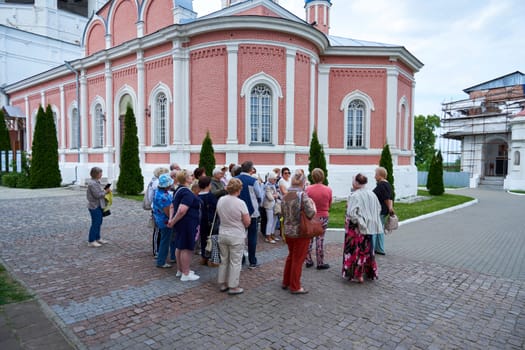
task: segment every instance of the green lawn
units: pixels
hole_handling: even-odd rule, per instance
[[[126,195],[122,194],[114,193],[114,196],[129,199],[139,201],[143,201],[144,196],[143,194],[133,195]]]
[[[427,191],[419,190],[417,195],[424,196],[429,196],[428,200],[418,202],[409,204],[405,203],[394,203],[394,207],[395,211],[398,216],[400,221],[412,218],[443,209],[451,207],[473,200],[473,198],[465,196],[448,194],[444,194],[440,196],[430,196]],[[330,211],[329,228],[344,228],[346,205],[346,201],[341,202],[333,203]]]
[[[18,302],[26,300],[31,299],[31,295],[26,292],[24,288],[11,278],[5,269],[4,266],[0,265],[0,305],[4,305],[10,303]]]
[[[520,194],[525,194],[525,191],[519,190],[511,190],[508,192]]]

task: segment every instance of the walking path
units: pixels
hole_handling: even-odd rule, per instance
[[[175,270],[155,268],[151,255],[150,230],[146,226],[148,215],[137,202],[115,198],[113,214],[104,220],[102,236],[112,243],[97,249],[87,247],[86,239],[89,221],[83,192],[60,189],[31,191],[0,188],[0,258],[8,270],[35,294],[36,301],[12,305],[0,311],[0,349],[184,349],[340,349],[398,349],[421,348],[522,349],[525,345],[525,233],[521,218],[525,210],[525,198],[498,191],[482,190],[463,190],[458,192],[480,199],[476,205],[404,225],[386,239],[387,257],[378,257],[379,280],[362,285],[351,283],[340,278],[342,232],[330,232],[325,256],[333,268],[323,271],[304,269],[303,283],[310,293],[300,297],[279,289],[283,263],[287,250],[283,244],[272,245],[259,242],[258,257],[263,266],[253,271],[243,269],[240,280],[245,294],[232,297],[219,292],[215,282],[217,270],[193,264],[201,280],[184,283],[174,277]],[[54,321],[48,321],[39,310]]]

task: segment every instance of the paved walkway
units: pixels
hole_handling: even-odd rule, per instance
[[[440,349],[444,348],[495,349],[521,349],[525,347],[525,265],[524,261],[525,231],[521,222],[525,207],[525,198],[498,191],[464,190],[459,192],[479,198],[479,204],[447,214],[404,225],[387,239],[387,256],[378,258],[380,280],[362,285],[347,282],[340,278],[341,243],[327,244],[327,260],[334,268],[324,271],[304,269],[303,283],[310,293],[302,296],[293,296],[279,288],[283,262],[287,250],[283,244],[271,245],[259,242],[258,256],[263,265],[255,271],[243,270],[240,282],[246,293],[232,297],[216,291],[216,269],[193,265],[201,280],[184,284],[174,277],[174,270],[156,269],[150,251],[150,230],[146,227],[147,215],[138,203],[116,198],[112,215],[104,220],[103,237],[112,241],[109,245],[95,249],[87,247],[86,238],[89,222],[84,193],[66,190],[21,191],[0,188],[0,257],[7,268],[36,295],[46,315],[54,320],[69,342],[77,349],[340,349]],[[31,332],[20,332],[8,316],[6,322],[0,322],[0,349],[20,349],[45,348],[31,346]],[[332,232],[330,238],[342,240],[342,233]],[[2,343],[10,338],[18,343]],[[35,333],[33,340],[44,336]]]

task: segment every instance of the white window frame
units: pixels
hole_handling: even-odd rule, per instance
[[[241,98],[245,98],[245,143],[249,145],[261,145],[265,146],[270,145],[276,145],[278,142],[279,98],[283,98],[282,90],[278,82],[272,77],[264,72],[260,72],[247,79],[244,83],[241,89]],[[269,142],[262,143],[260,142],[253,143],[251,137],[251,93],[254,87],[260,85],[264,85],[268,87],[271,93],[271,132],[271,136]]]
[[[70,106],[68,110],[69,122],[69,149],[76,150],[80,149],[80,139],[79,135],[80,129],[80,116],[78,106],[75,100]],[[75,121],[74,117],[74,113],[75,109],[77,112],[77,125],[78,129],[75,129],[74,125]],[[77,141],[76,146],[74,141]]]
[[[57,143],[60,144],[59,137],[59,127],[60,115],[58,109],[55,105],[52,105],[51,108],[53,116],[53,119],[55,126],[56,135],[57,139]]]
[[[151,91],[149,100],[151,123],[151,146],[166,146],[170,144],[170,112],[172,109],[172,98],[169,87],[165,83],[160,83]],[[163,93],[166,99],[165,120],[165,143],[159,142],[159,136],[158,132],[160,132],[159,125],[159,112],[157,102],[158,96]]]
[[[91,123],[92,137],[92,148],[103,148],[105,140],[105,107],[104,100],[98,95],[93,102],[91,106],[91,113],[92,119]],[[100,106],[100,114],[97,114],[97,106]]]
[[[398,113],[398,125],[397,129],[398,137],[397,135],[398,143],[398,147],[404,150],[408,150],[409,128],[408,129],[409,120],[409,116],[408,101],[405,95],[399,100]],[[403,106],[405,111],[404,115],[402,116]]]
[[[339,110],[343,112],[344,132],[344,141],[343,148],[348,149],[370,149],[370,134],[371,116],[371,112],[375,111],[373,100],[365,93],[359,90],[355,90],[343,97]],[[364,110],[362,131],[362,136],[363,138],[361,146],[348,146],[348,120],[347,120],[349,109],[350,104],[356,100],[361,101],[364,105]]]

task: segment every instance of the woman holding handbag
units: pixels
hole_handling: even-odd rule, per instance
[[[209,258],[205,250],[208,238],[211,234],[212,226],[214,226],[218,223],[213,224],[217,203],[217,198],[211,191],[211,177],[205,176],[201,176],[198,181],[198,184],[200,191],[198,195],[202,202],[200,228],[200,242],[201,258],[200,265],[207,265],[211,267],[216,267],[217,265],[209,262]]]
[[[281,205],[283,217],[284,233],[289,252],[287,257],[283,274],[282,289],[289,289],[292,294],[305,294],[309,292],[301,286],[301,277],[303,264],[305,260],[310,241],[310,237],[306,237],[302,235],[299,228],[301,220],[301,211],[303,211],[308,219],[314,218],[316,211],[315,204],[304,191],[306,181],[306,177],[301,170],[296,170],[291,179],[291,187],[288,188],[287,194],[283,197]]]
[[[312,257],[312,249],[315,240],[317,270],[323,270],[327,269],[331,266],[324,262],[324,237],[328,226],[329,216],[329,211],[332,201],[332,192],[331,188],[323,184],[325,178],[324,171],[319,168],[314,168],[311,173],[311,177],[314,183],[307,187],[306,191],[309,196],[315,203],[317,211],[317,215],[321,221],[323,228],[323,234],[320,235],[311,239],[306,260],[306,267],[308,268],[314,265]]]

